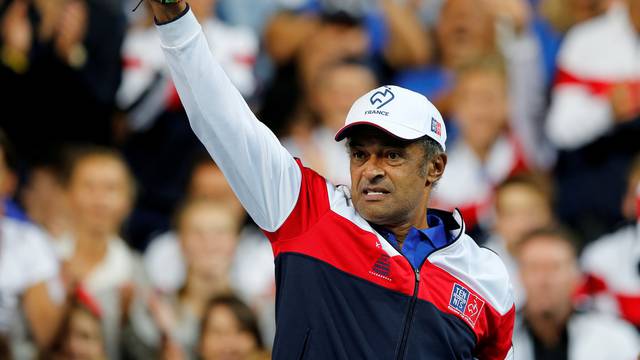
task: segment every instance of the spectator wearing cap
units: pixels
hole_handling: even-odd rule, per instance
[[[527,295],[526,304],[518,315],[514,336],[514,357],[521,360],[538,359],[600,360],[611,359],[636,359],[640,351],[640,339],[633,327],[629,324],[610,316],[576,311],[573,302],[573,295],[580,281],[580,271],[578,266],[576,250],[570,237],[560,230],[553,228],[535,230],[524,237],[518,246],[518,259],[522,283]]]

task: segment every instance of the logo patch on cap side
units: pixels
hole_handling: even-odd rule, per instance
[[[442,135],[442,132],[441,123],[439,122],[434,118],[432,118],[431,121],[431,131],[440,136]]]
[[[375,92],[372,96],[371,95],[370,101],[373,106],[377,106],[375,105],[378,104],[377,109],[380,109],[395,99],[395,95],[393,93],[390,89],[386,88],[384,92],[380,91]]]
[[[475,326],[477,320],[485,304],[484,300],[480,299],[479,297],[472,293],[464,287],[456,283],[453,288],[449,304],[449,308],[457,313],[472,326]]]

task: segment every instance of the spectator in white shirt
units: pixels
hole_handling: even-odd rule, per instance
[[[152,26],[152,20],[145,25],[131,28],[124,41],[122,52],[124,63],[123,79],[116,97],[118,106],[127,113],[129,127],[134,131],[142,131],[150,128],[162,112],[177,109],[181,107],[160,47],[160,40],[156,31]],[[223,68],[234,84],[246,98],[251,98],[257,87],[254,71],[254,66],[259,49],[259,40],[251,30],[226,24],[219,19],[215,12],[216,0],[190,0],[190,6],[201,23],[213,55]]]
[[[640,155],[635,159],[629,172],[627,190],[622,205],[627,225],[600,238],[586,248],[581,259],[581,263],[583,270],[588,276],[581,293],[593,297],[593,304],[598,310],[621,317],[630,322],[640,329],[640,184]]]
[[[456,207],[460,209],[468,227],[472,228],[480,222],[487,219],[495,186],[514,174],[529,167],[518,138],[513,135],[508,126],[509,110],[509,101],[506,75],[502,59],[498,55],[478,58],[464,65],[458,70],[452,105],[452,113],[460,131],[459,138],[449,147],[447,168],[433,196],[434,207],[450,210]]]
[[[580,271],[578,266],[576,249],[568,236],[561,231],[551,228],[538,230],[527,235],[518,246],[518,257],[522,282],[527,294],[527,301],[521,313],[517,317],[513,343],[515,352],[513,357],[520,360],[547,359],[590,360],[606,360],[610,359],[635,360],[640,352],[640,339],[634,328],[629,324],[615,318],[596,314],[582,313],[575,311],[572,297],[580,280]]]
[[[615,1],[606,13],[575,26],[568,32],[558,56],[556,81],[552,91],[551,105],[546,120],[546,134],[559,151],[557,165],[554,171],[558,185],[558,214],[566,224],[581,232],[582,237],[588,239],[597,238],[623,220],[618,203],[623,195],[625,173],[630,162],[637,149],[636,141],[640,134],[640,65],[640,2],[633,0]]]
[[[238,241],[239,227],[238,218],[228,210],[228,204],[200,198],[188,200],[178,212],[176,219],[176,232],[186,267],[185,281],[181,288],[169,293],[158,292],[149,296],[136,298],[132,311],[130,325],[137,340],[138,358],[146,358],[157,357],[163,338],[168,337],[191,357],[195,356],[201,319],[205,316],[205,309],[210,299],[216,296],[231,294],[234,287],[231,271]]]
[[[107,148],[92,147],[77,150],[71,156],[64,177],[67,198],[71,215],[71,231],[68,240],[70,253],[59,254],[64,261],[64,274],[70,284],[80,283],[90,295],[96,298],[104,312],[103,323],[109,358],[118,359],[118,340],[121,317],[131,297],[131,291],[134,286],[143,282],[139,276],[143,273],[138,259],[123,240],[118,235],[122,225],[132,206],[135,191],[134,180],[125,162],[117,152]]]
[[[14,357],[32,356],[34,349],[26,343],[24,326],[25,321],[27,330],[31,335],[37,347],[44,348],[50,344],[62,319],[62,304],[64,295],[58,275],[59,267],[57,259],[44,234],[32,225],[8,218],[4,214],[4,210],[0,204],[0,335],[10,340]],[[11,152],[11,146],[5,135],[0,132],[0,190],[4,188],[8,175],[7,157]],[[8,195],[0,191],[0,199]]]

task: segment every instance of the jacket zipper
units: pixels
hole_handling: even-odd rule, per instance
[[[405,318],[405,323],[398,353],[396,360],[404,360],[406,353],[408,338],[414,313],[415,307],[417,301],[420,281],[420,270],[429,257],[435,253],[450,247],[455,244],[464,232],[464,226],[454,240],[445,246],[433,251],[426,255],[419,267],[416,269],[405,255],[400,251],[397,252],[404,257],[414,271],[415,275],[415,280],[414,291],[410,303],[409,309]]]
[[[408,337],[413,320],[413,316],[417,300],[420,281],[420,269],[414,269],[415,277],[414,293],[410,301],[409,308],[405,320],[405,324],[400,344],[400,348],[398,353],[397,360],[403,360],[405,356],[408,338]]]

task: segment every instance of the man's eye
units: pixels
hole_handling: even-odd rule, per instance
[[[355,151],[352,153],[352,157],[355,159],[360,160],[364,158],[364,152],[360,151]]]
[[[396,160],[400,159],[400,154],[396,152],[390,152],[387,154],[387,158],[390,160]]]

